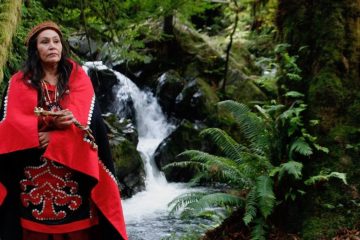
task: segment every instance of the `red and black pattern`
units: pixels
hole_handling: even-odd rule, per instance
[[[99,148],[95,150],[84,139],[83,132],[73,125],[65,130],[55,130],[51,132],[49,144],[42,156],[50,161],[56,162],[65,167],[81,174],[86,180],[91,188],[90,193],[91,200],[99,211],[99,228],[101,229],[102,239],[127,239],[119,191],[114,175],[114,171],[105,128],[97,102],[94,102],[94,92],[90,80],[81,67],[71,61],[73,67],[69,82],[69,93],[62,98],[60,103],[63,108],[72,111],[75,117],[81,124],[86,126],[89,124]],[[0,165],[11,158],[15,158],[17,163],[25,160],[18,156],[22,152],[31,151],[39,146],[38,137],[37,118],[33,112],[37,104],[37,91],[23,80],[23,74],[19,72],[13,76],[9,87],[6,104],[6,109],[2,113],[6,112],[6,118],[0,122],[0,135],[8,141],[0,143]],[[0,182],[10,191],[11,180],[5,180],[8,175],[4,174],[4,181],[0,175]],[[16,198],[16,193],[8,192],[8,199]],[[9,204],[15,212],[16,210],[6,198],[4,205]],[[0,211],[7,211],[4,206]],[[3,238],[4,240],[17,238]],[[4,192],[0,188],[0,193]]]
[[[79,186],[77,182],[72,180],[72,173],[67,169],[64,166],[58,165],[54,162],[42,158],[43,164],[39,166],[29,166],[25,168],[25,173],[26,179],[24,179],[20,182],[22,190],[21,196],[21,201],[24,207],[26,208],[30,207],[30,203],[34,205],[41,205],[41,209],[32,209],[32,216],[36,219],[41,221],[46,220],[62,220],[68,215],[66,210],[57,210],[57,208],[65,206],[67,210],[73,211],[76,211],[82,205],[82,197],[77,194]]]

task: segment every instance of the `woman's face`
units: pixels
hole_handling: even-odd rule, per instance
[[[57,63],[60,61],[62,54],[62,45],[59,34],[55,31],[50,29],[48,29],[41,32],[40,33],[37,38],[37,48],[40,59],[44,64],[52,64]]]

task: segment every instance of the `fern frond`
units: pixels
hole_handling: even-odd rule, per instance
[[[232,194],[217,192],[219,193],[214,193],[206,195],[201,198],[198,203],[205,206],[205,203],[212,207],[238,207],[243,206],[244,200],[238,196]]]
[[[238,143],[224,131],[220,129],[216,128],[209,128],[204,130],[199,134],[202,136],[208,136],[219,148],[224,154],[227,157],[236,160],[240,160],[241,158],[241,152],[246,150],[246,147],[245,147]]]
[[[226,100],[228,101],[223,101],[218,103],[219,107],[223,108],[233,114],[233,115],[237,121],[244,136],[249,142],[249,144],[253,152],[260,155],[265,155],[268,151],[267,146],[268,148],[268,135],[266,131],[264,121],[255,114],[251,112],[249,108],[244,104],[239,103],[231,100]]]
[[[218,103],[218,106],[228,111],[233,114],[235,118],[240,119],[243,117],[241,116],[248,114],[250,111],[250,109],[244,104],[231,100],[226,100]]]
[[[302,170],[303,164],[299,162],[294,161],[290,161],[285,163],[284,163],[277,167],[273,169],[271,173],[270,172],[270,176],[273,176],[278,173],[279,175],[279,180],[281,180],[284,174],[287,173],[287,174],[292,176],[297,180],[301,179],[302,177]]]
[[[259,218],[257,218],[253,227],[252,226],[251,236],[251,240],[266,240],[266,238],[267,230],[266,232],[267,225],[264,220],[265,219]]]
[[[185,207],[194,202],[196,202],[208,193],[202,192],[190,192],[188,193],[184,193],[177,197],[169,203],[168,202],[168,207],[170,207],[170,215],[173,215],[181,209],[185,208]]]
[[[274,208],[276,198],[273,191],[273,180],[268,176],[264,175],[257,177],[256,185],[256,189],[258,200],[258,206],[263,217],[266,218],[271,214]]]
[[[224,208],[231,208],[244,206],[243,205],[244,200],[237,196],[231,194],[223,193],[211,193],[205,195],[197,201],[192,202],[186,205],[184,210],[181,214],[181,216],[185,218],[188,217],[193,216],[197,216],[201,215],[205,211],[209,211],[214,210],[219,207]]]
[[[242,173],[241,170],[240,165],[231,159],[218,156],[196,150],[187,150],[178,156],[184,156],[191,159],[191,161],[200,162],[204,164],[201,165],[202,169],[207,171],[210,176],[217,177],[219,181],[232,183],[236,182],[237,183],[246,182],[247,176]],[[176,163],[172,165],[177,165]]]
[[[304,97],[304,94],[301,93],[297,91],[290,91],[286,93],[285,92],[284,96],[289,97],[297,98],[301,98]]]
[[[257,188],[253,187],[248,194],[246,200],[244,217],[243,218],[245,225],[247,225],[253,221],[253,220],[256,216],[257,212],[257,207],[256,209],[257,203],[257,196],[256,189]]]
[[[325,182],[330,180],[330,178],[336,178],[340,180],[346,185],[348,184],[346,178],[346,174],[344,173],[336,172],[332,172],[328,174],[323,174],[325,173],[320,172],[320,174],[315,176],[313,176],[308,179],[304,182],[307,185],[312,185],[319,182]]]
[[[166,165],[161,169],[163,170],[167,170],[174,167],[183,168],[197,168],[201,170],[205,170],[206,168],[206,164],[200,162],[188,161],[182,161],[180,162],[173,162]]]
[[[299,137],[291,144],[289,152],[289,158],[292,159],[292,156],[293,152],[297,152],[302,155],[305,156],[309,156],[313,154],[312,148],[310,146],[305,140],[303,137]]]

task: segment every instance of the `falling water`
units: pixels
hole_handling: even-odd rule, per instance
[[[168,122],[161,109],[156,99],[150,91],[141,91],[130,79],[118,72],[114,71],[119,81],[115,103],[115,111],[121,111],[121,109],[116,109],[117,105],[122,105],[121,101],[130,96],[133,102],[136,115],[136,123],[139,139],[137,149],[141,154],[144,162],[146,177],[145,185],[146,190],[135,195],[131,198],[123,201],[123,205],[128,234],[130,240],[160,240],[162,237],[170,235],[171,232],[181,231],[181,220],[168,216],[168,208],[167,204],[177,196],[181,194],[190,191],[182,184],[168,183],[165,178],[163,173],[158,170],[153,161],[153,156],[158,145],[175,129],[174,125]],[[96,66],[99,69],[107,69],[101,62],[86,63],[84,68]]]

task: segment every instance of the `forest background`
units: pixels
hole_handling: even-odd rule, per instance
[[[50,19],[60,24],[66,37],[82,36],[87,47],[85,52],[70,42],[73,57],[79,61],[100,60],[110,63],[116,63],[125,75],[135,77],[134,72],[142,68],[145,72],[160,75],[170,69],[177,69],[182,75],[186,72],[197,72],[201,78],[200,85],[206,100],[201,109],[197,109],[201,116],[189,121],[202,120],[206,126],[201,133],[202,138],[212,141],[217,148],[212,152],[207,149],[187,150],[183,145],[182,161],[169,162],[160,167],[169,172],[190,169],[193,176],[192,182],[198,185],[223,184],[223,189],[216,193],[183,196],[174,201],[174,209],[185,207],[184,217],[192,215],[210,218],[219,213],[207,211],[209,206],[225,208],[229,213],[218,223],[218,227],[202,236],[186,236],[190,239],[359,239],[360,217],[359,171],[360,133],[360,0],[196,0],[127,0],[123,1],[13,0],[0,0],[0,74],[2,92],[11,75],[21,68],[26,52],[24,41],[27,32],[34,24]],[[154,83],[147,76],[137,78],[139,85],[150,86]],[[180,181],[177,176],[168,175],[169,180]],[[182,118],[191,118],[182,113]]]

